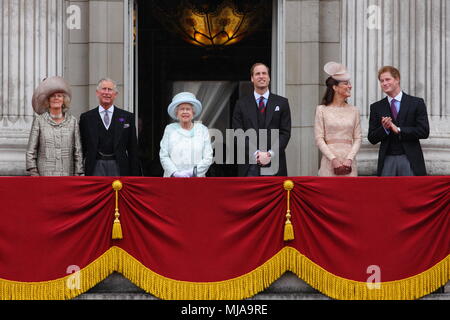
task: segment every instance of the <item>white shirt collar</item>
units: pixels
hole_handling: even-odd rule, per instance
[[[389,105],[393,99],[394,99],[399,102],[401,102],[402,96],[403,96],[403,92],[401,90],[400,92],[397,96],[393,98],[389,96],[386,97],[388,97]]]
[[[268,89],[262,96],[266,99],[267,100],[269,96],[270,92]],[[258,100],[261,96],[261,95],[257,93],[254,90],[254,94],[255,100]]]
[[[102,116],[102,114],[106,109],[100,105],[99,106],[99,112]],[[113,114],[114,110],[114,105],[111,106],[111,107],[107,109],[111,115]]]

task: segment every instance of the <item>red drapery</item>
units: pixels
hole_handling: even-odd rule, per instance
[[[308,275],[305,280],[326,294],[338,298],[362,298],[347,291],[345,295],[338,294],[340,288],[329,289],[321,280],[324,274],[333,277],[335,286],[356,282],[364,283],[369,279],[368,266],[377,266],[380,271],[379,278],[382,283],[402,281],[419,276],[432,284],[425,290],[403,283],[401,296],[391,294],[382,296],[393,298],[420,296],[450,280],[449,262],[450,246],[449,177],[409,177],[387,178],[369,177],[345,178],[292,177],[295,186],[291,193],[290,204],[295,240],[284,241],[283,236],[287,205],[287,199],[282,177],[254,178],[203,178],[181,179],[120,177],[122,184],[118,200],[123,239],[111,240],[111,232],[114,219],[115,197],[111,184],[117,178],[99,177],[6,177],[0,179],[1,215],[0,240],[0,294],[3,299],[14,297],[15,287],[40,284],[69,276],[67,267],[77,265],[82,271],[111,248],[120,248],[140,264],[139,278],[146,277],[145,270],[162,277],[160,287],[174,283],[186,291],[174,297],[152,286],[143,289],[163,298],[190,298],[189,285],[202,284],[206,293],[200,297],[221,298],[220,294],[209,292],[232,280],[254,272],[267,273],[269,268],[277,269],[273,276],[265,276],[266,281],[273,281],[284,271],[291,270],[302,276],[304,268],[319,273],[314,281]],[[126,263],[115,263],[102,267],[106,273],[116,270],[130,276],[137,271]],[[227,297],[241,298],[255,293],[260,289],[249,289],[244,293],[230,293]],[[290,255],[283,262],[270,260],[288,248]],[[37,297],[31,293],[24,298],[45,298],[45,292],[56,288],[47,286]],[[258,287],[248,278],[245,283],[255,288],[267,287],[268,283]],[[292,252],[298,253],[308,264],[300,263]],[[145,278],[137,284],[145,286]],[[424,277],[432,269],[434,274]]]

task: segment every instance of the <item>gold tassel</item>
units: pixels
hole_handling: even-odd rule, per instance
[[[112,239],[123,239],[122,230],[121,225],[119,219],[116,218],[113,224],[112,237]]]
[[[112,239],[123,239],[122,229],[119,218],[120,215],[118,207],[118,191],[122,189],[122,184],[120,180],[115,180],[112,184],[112,186],[115,191],[115,219],[113,224],[112,235]]]
[[[287,222],[286,220],[284,231],[284,241],[287,241],[294,240],[294,232],[292,224],[289,220]]]
[[[294,240],[294,233],[293,226],[290,220],[291,216],[290,212],[290,192],[294,187],[294,182],[291,180],[285,180],[283,184],[284,189],[287,190],[287,209],[286,220],[284,230],[284,241],[289,241]]]

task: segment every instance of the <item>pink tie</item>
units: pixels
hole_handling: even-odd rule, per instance
[[[396,100],[394,99],[392,99],[390,106],[392,115],[395,121],[397,117],[398,112],[397,114],[397,110],[395,104]]]

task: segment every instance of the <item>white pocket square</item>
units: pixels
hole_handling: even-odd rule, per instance
[[[125,123],[123,127],[123,128],[127,128],[131,126],[129,125],[131,124]]]
[[[278,106],[276,106],[275,111],[275,112],[280,111],[280,107]]]

